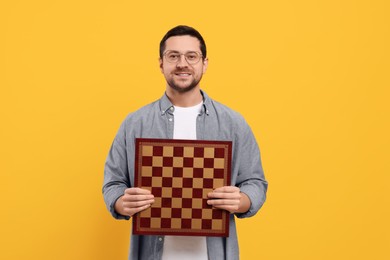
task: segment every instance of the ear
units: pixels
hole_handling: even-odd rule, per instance
[[[159,64],[160,70],[163,74],[163,61],[160,57],[159,59]]]
[[[208,58],[205,58],[203,61],[203,75],[205,73],[208,67]]]

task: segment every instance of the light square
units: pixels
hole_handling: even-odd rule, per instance
[[[203,200],[201,199],[193,199],[192,201],[192,205],[194,209],[197,208],[202,208],[203,202]]]
[[[152,205],[153,208],[160,208],[162,205],[162,201],[160,197],[155,197],[154,200],[155,201]]]
[[[193,168],[183,168],[183,177],[188,178],[192,178],[193,176]]]
[[[213,187],[215,188],[219,188],[224,186],[224,180],[222,179],[214,179],[213,182]]]
[[[190,198],[194,197],[191,195],[193,195],[192,192],[192,188],[183,188],[182,191],[182,197],[185,198]]]
[[[203,192],[203,198],[207,198],[208,197],[208,193],[212,192],[214,190],[212,189],[204,189]]]
[[[161,187],[162,185],[162,177],[153,177],[152,180],[152,187]]]
[[[163,149],[163,156],[166,157],[172,157],[173,155],[173,146],[164,146]]]
[[[172,208],[181,208],[182,206],[182,199],[180,198],[172,198]]]
[[[192,219],[191,222],[192,222],[191,225],[192,229],[201,229],[202,225],[202,220],[200,219]]]
[[[158,156],[154,157],[152,159],[152,165],[155,167],[161,167],[163,164],[163,158]]]
[[[164,218],[171,218],[171,208],[162,208],[161,211],[161,217]]]
[[[194,158],[194,160],[193,167],[196,168],[203,168],[204,166],[204,159],[202,158]]]
[[[194,148],[192,147],[184,147],[184,157],[190,157],[190,158],[194,157]]]
[[[146,146],[142,146],[142,156],[153,156],[153,147],[151,146],[144,145]]]
[[[167,187],[163,187],[162,190],[162,197],[169,198],[173,197],[172,196],[172,188]]]
[[[223,158],[215,158],[214,161],[214,168],[217,169],[223,169],[225,165],[225,159]]]
[[[182,179],[183,178],[172,178],[172,187],[179,188],[181,188],[183,186]]]
[[[181,157],[173,157],[173,167],[175,167],[179,168],[183,167],[183,158]]]
[[[181,219],[177,218],[172,218],[171,221],[171,228],[180,229],[181,227]]]
[[[142,176],[147,177],[151,177],[152,175],[152,167],[150,166],[142,166]]]
[[[203,177],[208,179],[212,179],[214,176],[214,169],[210,168],[205,168],[203,171]]]
[[[203,179],[201,178],[193,178],[193,187],[196,188],[203,188]]]
[[[188,208],[183,208],[182,211],[182,218],[184,218],[191,219],[192,217],[192,209]]]
[[[161,219],[157,218],[151,218],[151,228],[160,228],[161,226]]]
[[[204,158],[214,158],[214,148],[212,147],[205,147],[204,150]]]
[[[146,218],[151,217],[151,208],[149,208],[145,210],[140,212],[139,215],[140,213],[140,217]]]
[[[212,222],[212,230],[222,230],[222,221],[221,219],[215,220],[217,219],[213,219]]]
[[[203,209],[202,212],[202,219],[212,219],[212,209]]]
[[[163,167],[162,171],[163,177],[172,177],[173,175],[173,168],[171,167]]]

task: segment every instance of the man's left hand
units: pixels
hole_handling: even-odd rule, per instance
[[[215,189],[213,192],[208,193],[208,199],[207,203],[215,208],[226,210],[232,213],[243,213],[248,211],[251,203],[250,200],[246,194],[241,192],[239,188],[234,186],[226,186]]]

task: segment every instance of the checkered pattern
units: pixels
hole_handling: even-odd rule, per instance
[[[151,139],[137,139],[135,186],[150,190],[155,197],[155,203],[148,209],[137,214],[134,218],[133,233],[138,234],[189,235],[228,236],[228,223],[229,217],[226,211],[214,209],[207,204],[207,194],[216,188],[230,185],[231,142]]]

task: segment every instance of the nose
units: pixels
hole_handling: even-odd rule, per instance
[[[179,60],[176,65],[176,66],[181,68],[184,67],[188,67],[189,64],[188,63],[186,59],[184,54],[180,54],[180,56]]]

